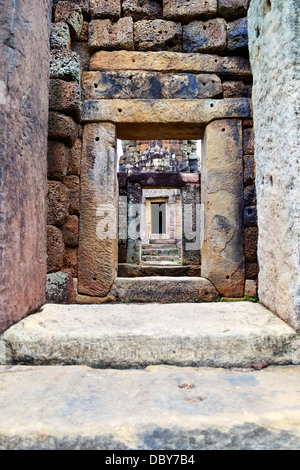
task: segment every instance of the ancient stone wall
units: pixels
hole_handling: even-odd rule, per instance
[[[1,51],[0,60],[0,333],[29,313],[33,312],[45,303],[46,261],[46,174],[47,163],[46,159],[48,106],[48,93],[50,4],[50,0],[0,0],[0,47]]]
[[[246,272],[242,268],[242,279],[238,293],[243,295],[246,280],[255,282],[246,284],[255,295],[258,266],[255,251],[257,233],[255,204],[253,138],[251,103],[252,76],[248,58],[247,11],[249,2],[245,0],[211,0],[207,1],[167,0],[86,0],[54,1],[53,7],[53,21],[50,41],[51,49],[51,72],[48,163],[48,280],[53,287],[58,272],[63,272],[70,288],[72,278],[79,278],[81,301],[85,301],[85,296],[106,298],[109,292],[109,282],[116,274],[116,244],[108,248],[95,239],[91,227],[92,216],[87,214],[99,214],[95,205],[102,201],[115,201],[115,194],[97,195],[89,204],[86,214],[83,208],[90,190],[85,184],[99,184],[99,169],[110,158],[115,150],[116,138],[134,141],[166,139],[188,140],[202,138],[206,125],[215,120],[226,118],[239,121],[242,135],[238,154],[242,159],[242,188],[240,205],[242,209],[238,223],[243,227],[240,240]],[[62,301],[74,299],[74,292],[58,289],[55,301],[61,296]],[[101,136],[109,135],[109,149],[102,147]],[[103,253],[102,262],[92,267],[99,253]],[[91,166],[81,170],[80,159]],[[107,271],[108,285],[98,278],[105,277]],[[98,147],[94,147],[91,139],[98,140]],[[113,169],[109,167],[109,179]],[[47,299],[53,301],[52,293]]]
[[[299,104],[300,82],[299,70],[300,48],[300,29],[299,24],[300,6],[297,0],[252,0],[249,13],[250,43],[250,51],[254,80],[254,105],[255,143],[257,210],[259,233],[258,245],[259,275],[259,296],[262,303],[275,312],[296,329],[300,329],[300,288],[299,239],[300,227],[299,190],[300,184],[299,161],[300,156],[299,147],[300,136],[299,131]]]

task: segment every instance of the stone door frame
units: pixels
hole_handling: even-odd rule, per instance
[[[244,293],[245,271],[243,251],[243,184],[242,119],[253,118],[250,99],[223,99],[194,101],[180,100],[91,100],[84,103],[82,117],[84,123],[81,186],[81,213],[79,243],[78,294],[93,297],[105,299],[109,295],[111,287],[117,277],[118,261],[118,216],[117,139],[132,139],[135,128],[134,139],[145,138],[146,133],[154,139],[165,138],[189,139],[202,138],[201,207],[201,257],[202,275],[213,283],[221,296],[232,297],[242,297]],[[128,227],[136,226],[141,214],[128,211]],[[136,101],[140,101],[139,109],[143,108],[143,113],[135,113]],[[141,190],[134,195],[137,203],[141,198]],[[109,227],[108,231],[100,233],[106,223]]]

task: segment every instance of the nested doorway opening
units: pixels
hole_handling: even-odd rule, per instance
[[[119,255],[118,276],[125,277],[133,275],[147,276],[151,270],[151,274],[156,273],[154,267],[158,266],[157,275],[194,275],[197,270],[200,277],[201,258],[200,249],[200,187],[201,141],[193,140],[163,140],[154,140],[118,141],[119,221]]]

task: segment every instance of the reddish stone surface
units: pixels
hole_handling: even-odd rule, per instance
[[[82,141],[78,138],[74,146],[70,149],[69,158],[68,175],[74,175],[79,176],[80,174],[81,163],[82,145]]]
[[[121,15],[121,0],[90,0],[90,12],[93,19],[97,18],[104,19],[110,19],[115,21],[119,19]]]
[[[56,112],[50,112],[49,115],[48,130],[49,138],[56,140],[61,140],[71,147],[75,144],[78,134],[78,128],[75,122],[72,117],[63,115],[63,114]]]
[[[77,216],[75,215],[70,215],[62,226],[61,228],[65,245],[73,247],[78,245],[78,239],[79,221]]]
[[[89,47],[91,51],[102,50],[134,50],[133,41],[133,20],[129,17],[125,17],[114,23],[108,19],[91,21],[89,25]]]
[[[64,267],[71,270],[72,274],[73,277],[76,278],[78,274],[78,247],[67,247],[65,248],[64,261]]]
[[[48,181],[47,202],[47,223],[55,225],[62,225],[65,221],[68,215],[69,204],[69,192],[67,188],[63,183],[56,181]]]
[[[246,227],[244,231],[244,255],[247,262],[256,262],[257,260],[257,246],[258,232],[258,228],[256,227]]]
[[[248,279],[256,279],[258,275],[258,263],[245,263],[245,277]]]
[[[68,167],[69,161],[69,155],[70,151],[68,147],[65,146],[62,142],[49,140],[48,143],[47,162],[48,160],[47,172],[48,178],[54,180],[62,180],[67,174]]]
[[[252,91],[252,86],[244,83],[241,81],[227,81],[222,83],[223,89],[223,98],[232,98],[247,97],[251,97]]]
[[[81,8],[77,5],[69,1],[59,1],[56,7],[55,12],[55,22],[66,22],[69,26],[72,37],[76,39],[80,36],[83,24],[83,17]]]
[[[50,81],[49,102],[49,109],[52,111],[56,111],[64,113],[72,116],[78,121],[80,117],[81,103],[82,98],[81,93],[81,89],[80,85],[75,82],[69,82],[59,79],[55,79]]]
[[[59,228],[54,226],[48,225],[47,228],[47,273],[52,272],[59,271],[63,267],[65,246],[64,245],[62,232]]]
[[[249,0],[218,0],[218,10],[219,16],[223,17],[227,20],[233,20],[246,16],[249,3],[250,3]]]
[[[29,313],[38,309],[45,301],[46,265],[46,209],[45,205],[47,156],[48,87],[49,65],[50,4],[49,0],[28,0],[24,1],[0,0],[1,21],[0,36],[1,53],[0,60],[0,102],[1,106],[0,121],[0,284],[0,333]]]
[[[79,177],[72,175],[68,175],[70,176],[65,177],[63,181],[66,186],[68,190],[69,196],[69,213],[72,214],[79,214],[80,208],[80,184]]]

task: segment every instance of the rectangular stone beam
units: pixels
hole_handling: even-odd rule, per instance
[[[202,229],[203,234],[201,256],[201,275],[212,282],[222,297],[242,297],[244,293],[244,279],[245,275],[244,268],[243,241],[243,167],[242,144],[242,125],[241,120],[226,119],[212,122],[206,128],[202,146],[201,197],[202,208],[204,216],[204,221]]]
[[[92,55],[90,62],[90,70],[95,71],[124,70],[122,71],[135,70],[141,70],[157,72],[164,72],[173,73],[177,72],[194,73],[212,73],[228,79],[233,78],[236,80],[241,79],[246,79],[251,80],[252,74],[250,64],[248,59],[241,57],[223,57],[209,54],[191,53],[161,52],[155,52],[105,51],[100,51]]]
[[[116,166],[117,168],[116,135],[115,125],[109,123],[89,124],[84,127],[81,172],[81,213],[80,222],[78,266],[78,294],[103,297],[107,295],[113,282],[117,276],[118,252],[117,210],[118,206],[118,188]]]
[[[199,99],[218,98],[222,97],[223,91],[221,80],[217,75],[213,74],[177,73],[163,73],[144,71],[113,71],[83,72],[82,85],[85,99],[158,99]]]
[[[113,122],[117,127],[118,137],[122,139],[139,138],[142,134],[147,138],[156,138],[160,135],[165,138],[185,139],[202,137],[204,126],[215,119],[232,118],[252,118],[252,107],[251,100],[246,98],[226,99],[220,100],[214,99],[192,100],[177,99],[143,100],[134,99],[124,100],[89,100],[84,103],[81,117],[83,123],[94,122]]]

